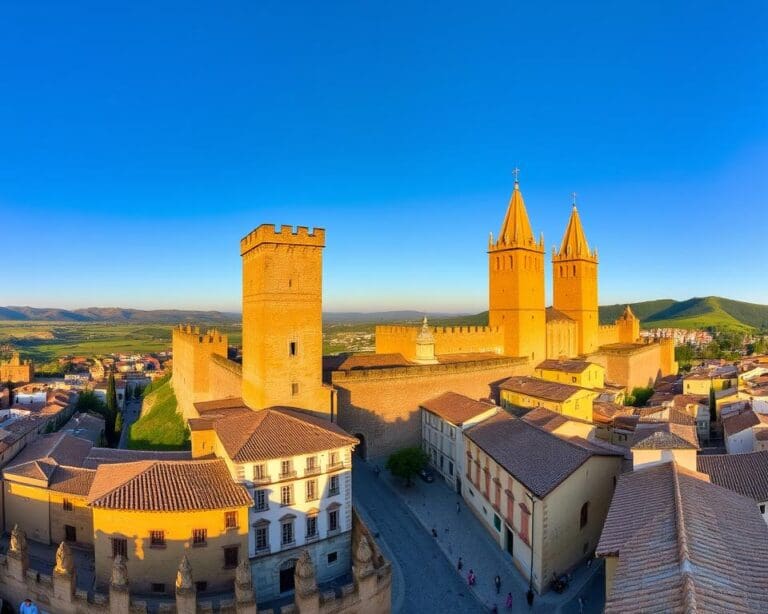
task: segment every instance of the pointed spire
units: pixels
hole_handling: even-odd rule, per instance
[[[558,255],[561,257],[576,258],[590,258],[592,257],[575,202],[575,192],[573,195],[573,205],[571,214],[568,225],[565,232]]]
[[[509,202],[508,208],[501,229],[498,240],[500,244],[524,246],[534,246],[536,243],[519,186],[519,182],[517,176],[517,169],[515,169],[515,180],[513,192]]]

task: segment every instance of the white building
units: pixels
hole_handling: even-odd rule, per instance
[[[447,392],[421,404],[422,424],[422,446],[430,459],[430,463],[452,488],[461,494],[461,468],[465,452],[462,434],[464,430],[496,414],[499,409],[493,403],[475,400],[457,393]]]
[[[276,598],[293,589],[293,571],[302,550],[308,549],[316,570],[318,582],[326,582],[348,573],[350,566],[352,516],[351,455],[357,440],[332,423],[298,411],[281,408],[253,411],[244,406],[240,398],[194,404],[201,418],[191,419],[193,457],[215,455],[225,460],[233,477],[247,488],[254,502],[249,514],[249,554],[255,586],[260,601]]]
[[[731,415],[723,419],[723,426],[725,446],[729,454],[741,454],[755,451],[759,447],[756,442],[761,434],[768,429],[768,415],[757,413],[750,409],[737,414]]]

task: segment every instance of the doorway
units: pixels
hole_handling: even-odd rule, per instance
[[[77,538],[76,527],[69,525],[64,525],[65,535],[65,541],[70,542],[76,542]]]
[[[359,444],[355,448],[355,454],[363,460],[367,460],[367,449],[365,436],[360,433],[355,433],[354,436],[359,439]]]
[[[510,556],[514,556],[513,551],[513,533],[508,526],[505,526],[506,538],[506,549]]]
[[[285,562],[280,566],[279,577],[279,586],[280,594],[294,590],[295,585],[294,580],[295,568],[297,560],[296,559],[292,559]]]

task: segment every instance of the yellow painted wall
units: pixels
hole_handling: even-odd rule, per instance
[[[11,531],[16,523],[25,531],[29,539],[46,544],[50,544],[50,522],[48,493],[47,488],[35,485],[17,483],[4,479],[5,531]]]
[[[179,409],[186,419],[197,415],[192,403],[203,400],[208,400],[211,390],[215,383],[210,380],[209,360],[212,354],[227,357],[228,340],[227,336],[214,331],[210,333],[201,332],[199,328],[185,327],[175,327],[172,334],[173,362],[173,372],[172,385],[177,398]]]
[[[256,409],[279,405],[296,407],[329,415],[331,398],[330,390],[322,386],[322,251],[325,244],[325,232],[321,229],[298,228],[282,227],[278,232],[273,225],[262,225],[241,240],[243,308],[243,398],[251,408]],[[295,356],[290,353],[291,343],[295,343]]]
[[[502,389],[500,390],[502,406],[507,407],[511,405],[522,407],[543,407],[552,411],[568,416],[584,420],[591,421],[593,401],[597,394],[588,390],[581,390],[576,392],[568,399],[561,402],[535,397],[528,394],[524,394]]]
[[[577,356],[578,352],[577,347],[578,324],[574,321],[564,320],[551,320],[546,323],[546,339],[547,343],[546,358],[553,359],[571,358]]]
[[[738,383],[738,378],[735,374],[733,377],[718,377],[706,378],[688,377],[683,379],[683,393],[688,394],[707,396],[709,394],[710,388],[714,388],[716,392],[725,390],[733,387],[737,387]]]
[[[544,380],[568,384],[590,389],[603,388],[605,384],[605,369],[600,365],[592,363],[582,373],[571,373],[555,370],[541,369],[537,368],[534,373],[536,377]]]
[[[696,465],[697,450],[693,449],[662,450],[646,449],[632,449],[633,459],[633,469],[637,469],[641,467],[654,465],[673,461],[677,463],[681,466],[692,471],[697,471]]]
[[[570,258],[553,255],[552,269],[553,273],[553,304],[554,308],[564,313],[577,322],[577,354],[583,354],[593,352],[598,348],[598,329],[599,325],[598,306],[598,264],[596,258]]]
[[[209,590],[229,589],[234,578],[234,569],[225,569],[223,548],[227,546],[239,546],[239,558],[248,557],[247,538],[248,527],[247,508],[242,506],[236,510],[238,514],[238,528],[229,531],[225,529],[225,510],[214,510],[177,512],[152,512],[130,511],[94,508],[93,513],[94,523],[96,578],[98,586],[105,586],[109,581],[112,565],[112,537],[125,537],[128,541],[127,567],[132,589],[136,592],[151,592],[151,583],[164,583],[168,592],[172,592],[180,560],[186,552],[189,559],[195,581],[207,581]],[[192,529],[208,529],[207,546],[198,547],[192,545]],[[161,530],[165,532],[166,547],[150,547],[150,530]]]

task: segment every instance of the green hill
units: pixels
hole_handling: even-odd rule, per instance
[[[671,299],[660,299],[629,304],[640,321],[643,328],[670,327],[689,329],[702,329],[713,328],[745,332],[755,329],[768,329],[768,305],[753,304],[719,297],[699,297],[681,301]],[[487,325],[488,319],[488,311],[479,314],[441,318],[430,318],[430,323],[438,326]],[[600,324],[612,324],[624,311],[626,304],[599,306]]]

